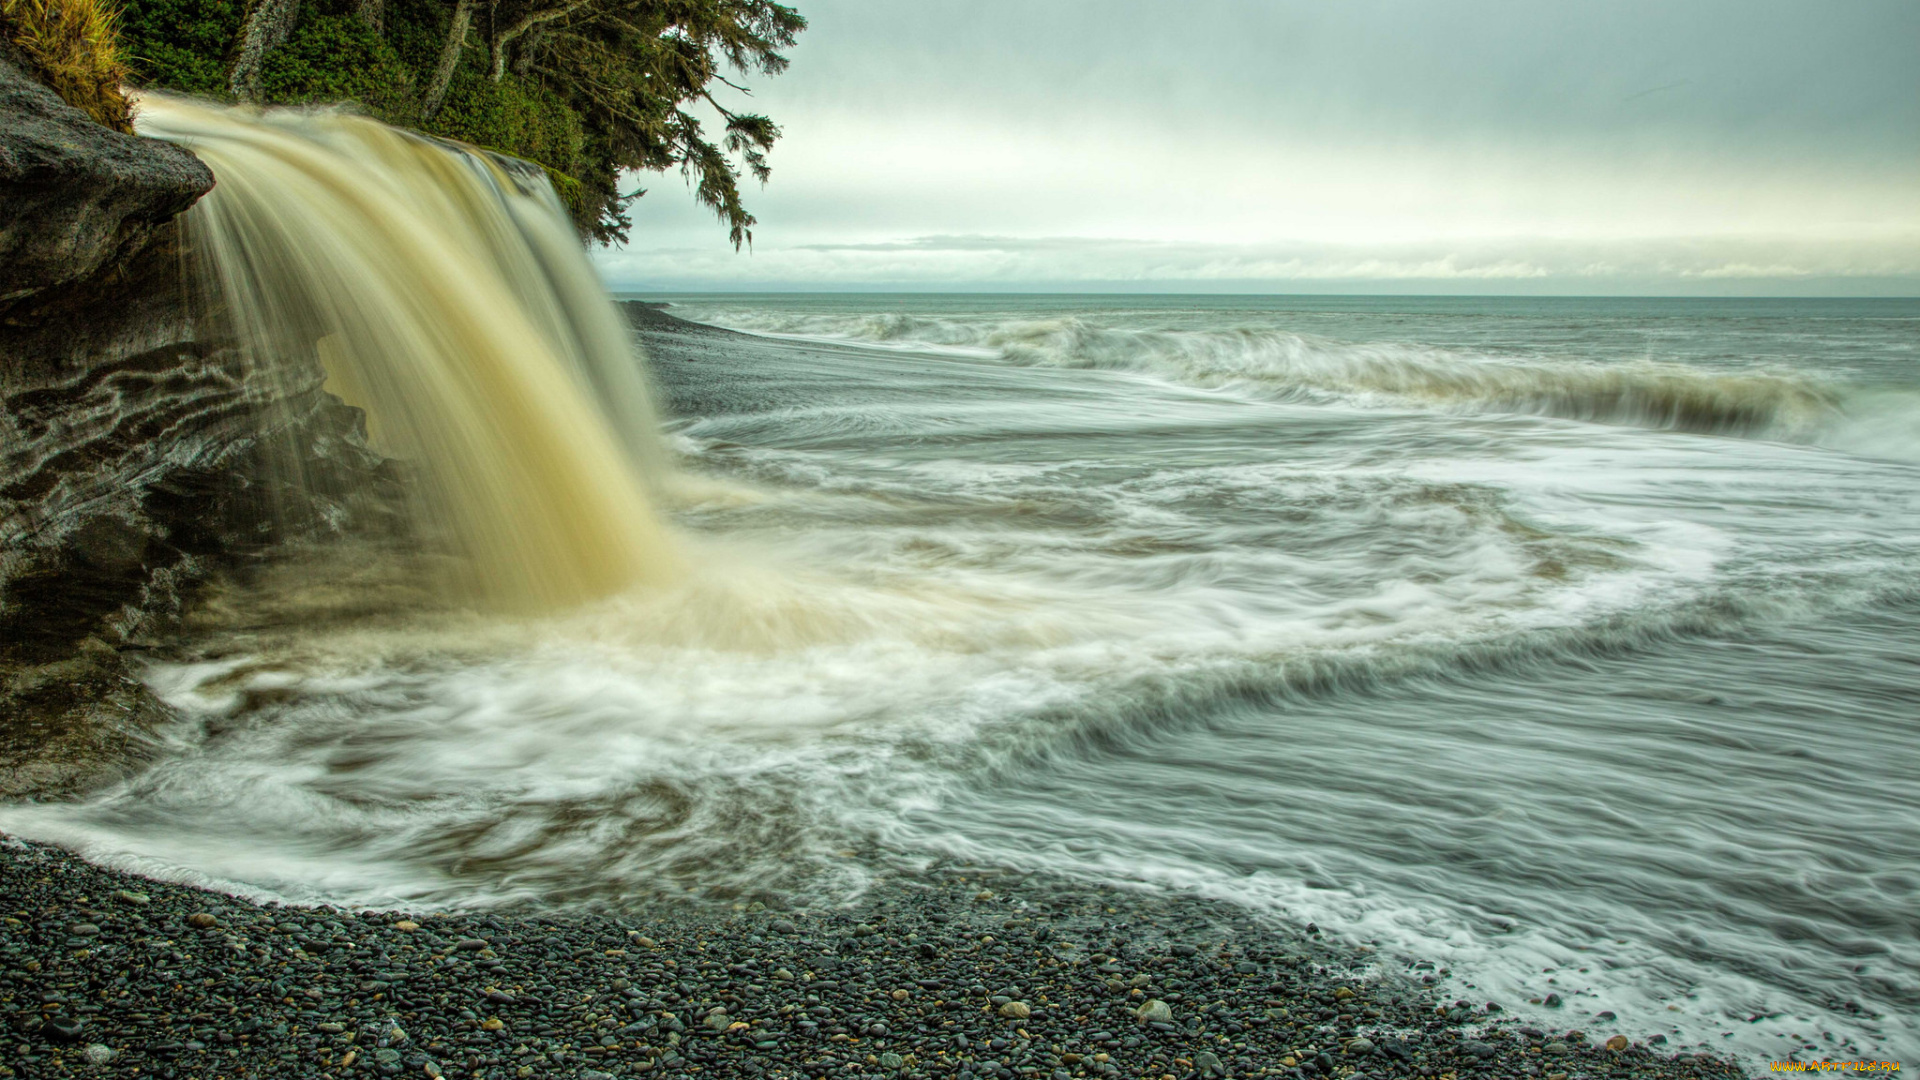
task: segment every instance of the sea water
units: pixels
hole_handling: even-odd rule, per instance
[[[1221,897],[1376,948],[1383,965],[1435,964],[1450,996],[1497,1003],[1535,1021],[1767,1057],[1920,1057],[1920,301],[778,295],[669,297],[671,314],[740,334],[648,334],[679,485],[672,516],[692,576],[535,619],[464,615],[355,628],[226,629],[147,678],[182,717],[156,766],[82,803],[0,811],[0,824],[125,866],[293,899],[436,906],[601,904],[669,896],[829,905],[934,861],[959,861]]]

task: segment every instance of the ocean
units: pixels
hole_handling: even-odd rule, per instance
[[[1129,887],[1202,893],[1373,947],[1380,963],[1439,975],[1459,998],[1604,1036],[1616,1031],[1763,1058],[1920,1056],[1920,301],[785,294],[650,296],[678,318],[734,332],[643,328],[678,478],[658,491],[700,584],[626,597],[506,632],[470,619],[349,634],[235,638],[149,667],[148,683],[184,717],[153,768],[86,801],[0,810],[0,824],[116,865],[293,900],[353,903],[598,905],[685,895],[730,903],[829,904],[941,862],[1010,867]]]

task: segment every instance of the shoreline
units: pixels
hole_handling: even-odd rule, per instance
[[[655,905],[627,914],[511,910],[450,913],[364,912],[259,903],[99,867],[57,847],[0,839],[0,992],[11,1035],[0,1043],[0,1077],[131,1075],[188,1078],[370,1076],[599,1079],[630,1076],[897,1077],[901,1080],[1074,1080],[1078,1078],[1401,1077],[1727,1080],[1748,1075],[1734,1060],[1527,1026],[1482,1003],[1444,1002],[1415,965],[1389,971],[1371,951],[1272,924],[1222,901],[1108,888],[981,868],[951,868],[879,885],[855,905],[823,911],[737,910],[718,905]]]
[[[883,1076],[900,1080],[1209,1080],[1228,1077],[1451,1078],[1724,1078],[1764,1071],[1764,1061],[1674,1051],[1659,1035],[1609,1048],[1618,1026],[1585,1033],[1534,1026],[1486,1003],[1442,1000],[1429,963],[1324,940],[1223,902],[984,868],[947,868],[923,878],[889,878],[848,907],[797,912],[733,910],[703,901],[652,904],[627,915],[520,908],[434,915],[280,906],[98,867],[58,848],[0,839],[0,993],[12,1038],[0,1039],[0,1076],[132,1075],[172,1077],[405,1076],[581,1078],[700,1075],[800,1078]],[[675,374],[660,392],[722,393],[703,360],[762,339],[676,317],[646,303],[622,302],[621,312]],[[218,925],[193,927],[188,917],[205,914]]]

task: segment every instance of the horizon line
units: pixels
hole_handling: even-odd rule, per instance
[[[1500,299],[1701,300],[1745,301],[1766,300],[1840,301],[1920,301],[1920,293],[1718,293],[1452,292],[1371,291],[1367,292],[1297,291],[1214,291],[1146,289],[1093,289],[985,288],[960,285],[945,287],[917,288],[853,285],[813,287],[778,285],[707,288],[691,287],[652,287],[607,284],[610,295],[705,295],[720,296],[776,295],[836,295],[929,296],[940,295],[1084,297],[1099,296],[1242,297],[1347,299],[1358,298],[1436,299]]]

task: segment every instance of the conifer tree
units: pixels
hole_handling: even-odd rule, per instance
[[[642,191],[621,192],[624,173],[681,169],[698,201],[716,213],[736,248],[751,242],[754,220],[739,192],[744,175],[764,183],[770,175],[768,153],[782,133],[768,116],[726,105],[721,90],[748,91],[735,77],[778,74],[789,66],[785,53],[808,24],[794,8],[770,0],[248,0],[127,0],[130,45],[146,84],[267,104],[349,100],[382,119],[536,160],[549,170],[586,238],[602,242],[623,240],[632,224],[626,208]]]

